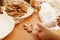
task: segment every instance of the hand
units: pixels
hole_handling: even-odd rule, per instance
[[[51,30],[47,27],[42,24],[38,23],[37,25],[38,25],[41,30],[41,31],[37,33],[37,34],[39,38],[39,39],[44,40],[60,40],[60,34],[56,32]]]

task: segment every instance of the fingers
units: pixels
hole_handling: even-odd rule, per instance
[[[41,23],[37,23],[38,27],[43,31],[45,30],[49,30],[49,28],[45,26]]]

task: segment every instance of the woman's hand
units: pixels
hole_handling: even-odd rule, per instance
[[[39,39],[44,40],[60,40],[60,34],[56,32],[51,30],[47,27],[42,24],[38,23],[37,25],[38,25],[41,30],[41,31],[37,33],[37,34],[39,38]]]

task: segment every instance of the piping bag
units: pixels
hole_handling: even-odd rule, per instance
[[[39,17],[41,20],[43,25],[44,25],[49,28],[49,29],[54,30],[59,28],[59,27],[55,25],[57,25],[57,21],[56,18],[57,20],[56,11],[54,7],[53,7],[49,4],[45,2],[44,1],[41,5],[41,10],[39,12]],[[39,27],[37,25],[32,29],[38,31],[39,29]],[[50,28],[50,27],[51,27],[52,28]]]

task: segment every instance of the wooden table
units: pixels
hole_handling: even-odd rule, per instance
[[[40,21],[38,17],[38,12],[36,10],[31,16],[23,20],[20,24],[16,25],[13,31],[5,38],[2,40],[40,40],[36,37],[37,36],[32,34],[30,33],[29,33],[25,30],[24,29],[23,25],[27,23],[27,24],[31,24],[35,25],[37,23],[35,22],[40,22]]]

